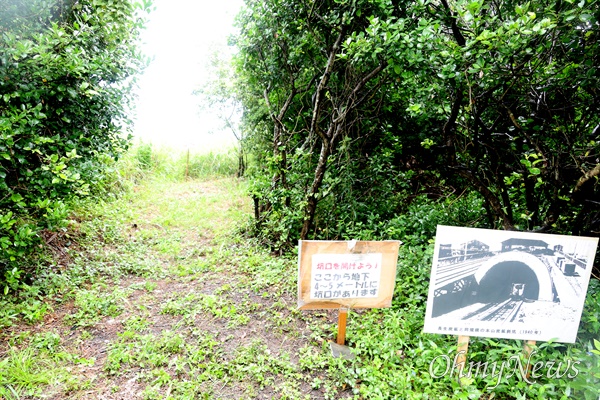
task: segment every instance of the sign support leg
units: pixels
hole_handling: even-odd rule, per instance
[[[465,336],[459,335],[458,338],[456,363],[459,367],[459,377],[463,372],[466,364],[468,349],[470,338],[469,336]]]
[[[536,341],[534,340],[526,340],[524,344],[524,356],[528,361],[530,357],[534,346],[536,345]],[[527,365],[526,378],[529,379],[530,375],[531,364],[530,366],[529,362]]]
[[[346,329],[348,309],[344,307],[343,307],[339,309],[338,320],[338,325],[337,344],[342,345],[346,344],[345,343]]]
[[[189,167],[190,151],[188,147],[187,152],[186,163],[185,174],[185,178],[188,179],[189,177]]]

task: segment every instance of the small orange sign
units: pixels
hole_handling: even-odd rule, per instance
[[[395,283],[397,259],[400,241],[299,241],[298,293],[298,308],[303,309],[324,309],[345,307],[350,308],[382,308],[391,306]]]

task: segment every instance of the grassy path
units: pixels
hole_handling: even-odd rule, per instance
[[[275,258],[230,232],[246,220],[251,209],[240,183],[232,179],[179,182],[148,181],[134,188],[130,194],[118,200],[86,207],[71,224],[67,233],[55,245],[61,257],[45,283],[50,289],[49,303],[33,303],[43,311],[31,324],[19,323],[3,330],[0,351],[0,399],[50,398],[55,399],[209,399],[282,398],[299,399],[340,398],[351,394],[322,374],[322,369],[331,361],[324,343],[335,326],[331,313],[301,313],[296,310],[296,265],[293,259]],[[67,247],[74,236],[76,244]]]

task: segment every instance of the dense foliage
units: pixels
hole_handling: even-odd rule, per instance
[[[399,398],[597,398],[597,360],[592,358],[593,340],[600,331],[597,307],[599,288],[596,280],[591,283],[577,343],[566,346],[549,343],[540,345],[540,357],[551,360],[580,359],[583,372],[574,380],[550,376],[535,385],[504,383],[495,388],[491,379],[464,382],[452,379],[435,380],[426,372],[430,361],[438,354],[454,354],[456,342],[421,333],[436,224],[594,236],[600,235],[600,95],[599,91],[600,7],[596,0],[501,1],[455,0],[348,0],[326,1],[248,0],[238,19],[237,97],[244,105],[245,146],[257,163],[248,167],[255,204],[255,234],[274,249],[289,247],[299,239],[402,239],[394,312],[370,313],[362,319],[354,344],[360,357],[349,369],[330,369],[364,398],[385,398],[392,393]],[[499,360],[509,352],[519,352],[522,344],[484,339],[474,342],[470,350],[474,360]]]
[[[236,41],[241,53],[237,56],[239,97],[244,102],[247,145],[262,166],[253,171],[258,232],[277,248],[300,238],[316,237],[325,238],[360,237],[358,225],[375,230],[406,210],[407,203],[423,194],[432,200],[461,195],[481,199],[480,215],[466,225],[595,236],[600,233],[599,138],[600,128],[598,55],[600,51],[597,1],[545,1],[541,2],[421,1],[248,1],[239,21],[241,32]]]
[[[126,114],[132,78],[140,69],[143,61],[134,45],[143,23],[136,10],[149,7],[149,2],[134,5],[127,0],[46,1],[42,0],[1,1],[0,5],[0,282],[5,281],[4,293],[24,279],[22,258],[48,232],[54,231],[62,225],[67,212],[66,201],[74,196],[87,195],[102,181],[103,169],[108,159],[116,157],[128,143],[122,132],[127,123]]]

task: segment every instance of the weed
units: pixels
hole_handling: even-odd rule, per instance
[[[148,320],[141,316],[137,315],[133,315],[124,321],[124,324],[126,331],[142,332],[148,328],[150,324]]]
[[[179,277],[190,277],[190,280],[195,279],[201,274],[207,272],[216,270],[211,265],[210,261],[201,259],[197,259],[183,263],[178,263],[174,266],[169,269],[169,272]]]
[[[34,348],[47,351],[47,352],[52,353],[56,352],[60,343],[61,338],[57,333],[53,332],[46,332],[42,333],[39,333],[34,336],[31,341],[31,344]]]
[[[124,309],[123,301],[129,296],[130,290],[117,288],[110,293],[105,293],[106,285],[98,284],[90,289],[84,289],[80,290],[75,293],[75,304],[77,311],[73,314],[69,315],[64,319],[68,322],[81,327],[91,326],[98,322],[102,317],[109,316],[114,317],[120,315]]]
[[[240,313],[235,313],[235,314],[231,316],[228,320],[227,324],[227,328],[230,329],[241,326],[246,325],[250,322],[250,316],[246,314]]]
[[[61,365],[62,363],[55,361],[44,352],[36,352],[33,347],[29,347],[19,351],[12,347],[1,361],[0,359],[0,398],[11,399],[17,399],[28,396],[38,396],[50,389],[50,393],[54,391],[58,391],[60,387],[71,386],[78,384],[79,380],[69,372],[68,367]]]
[[[86,330],[82,330],[80,335],[80,339],[83,341],[91,339],[93,336],[90,332]]]

